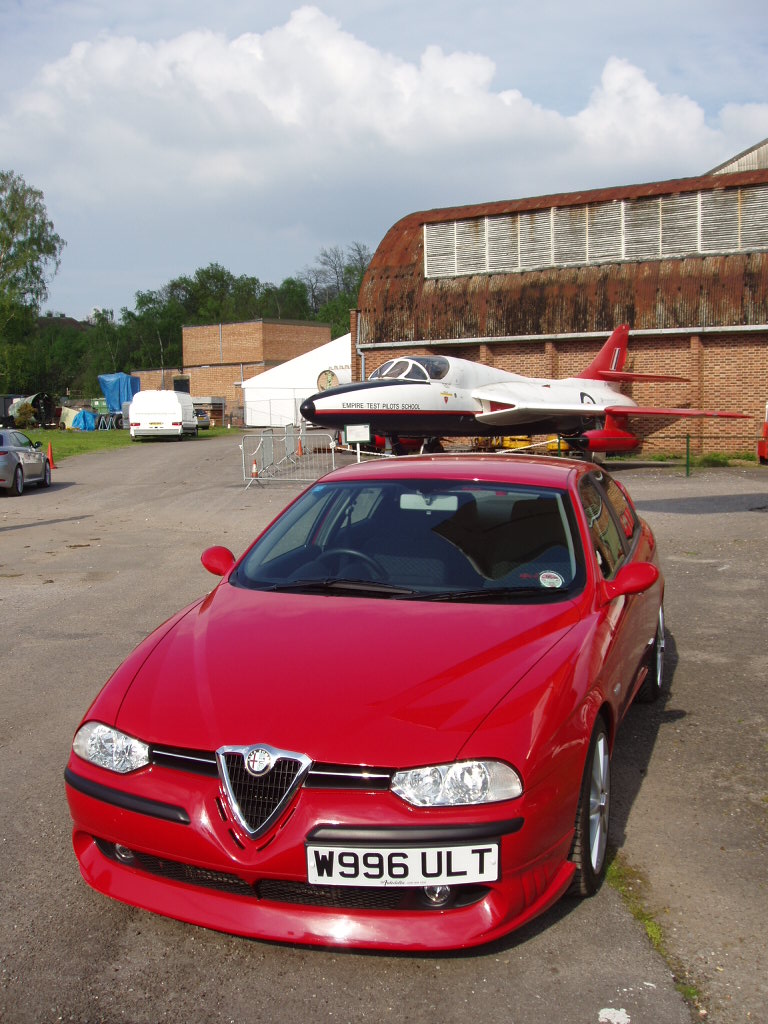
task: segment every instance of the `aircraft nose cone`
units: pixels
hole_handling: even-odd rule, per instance
[[[315,415],[315,406],[313,398],[308,398],[301,403],[300,408],[300,412],[303,417],[308,420],[312,420]]]

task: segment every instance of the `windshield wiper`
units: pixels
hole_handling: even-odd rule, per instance
[[[361,594],[361,593],[393,597],[413,596],[414,591],[406,588],[371,581],[367,581],[344,578],[331,577],[320,579],[300,579],[275,584],[261,588],[268,592],[289,592],[293,591],[314,592],[343,591]]]
[[[415,593],[414,598],[436,602],[461,602],[505,600],[534,596],[544,598],[550,598],[564,595],[569,592],[569,588],[519,587],[506,587],[460,591],[443,591],[436,593]]]

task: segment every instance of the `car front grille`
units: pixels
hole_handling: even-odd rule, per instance
[[[305,788],[322,789],[347,789],[371,791],[384,791],[389,790],[393,773],[392,769],[366,766],[330,764],[315,761],[311,766],[303,782]],[[202,775],[214,776],[219,775],[215,752],[200,751],[156,745],[151,748],[152,763],[164,767]]]
[[[224,755],[223,762],[232,799],[242,821],[251,834],[258,834],[276,814],[291,792],[302,768],[301,763],[297,760],[285,757],[277,759],[271,769],[262,776],[254,776],[246,769],[244,756],[240,753],[229,752]]]
[[[266,901],[318,907],[326,907],[338,909],[381,910],[397,910],[413,901],[411,891],[386,888],[315,886],[304,883],[265,879],[257,884],[258,896]]]

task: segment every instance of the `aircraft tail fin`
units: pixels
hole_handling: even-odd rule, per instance
[[[629,329],[628,324],[623,324],[615,329],[591,364],[575,377],[595,380],[604,379],[603,373],[616,373],[622,370],[626,360]]]

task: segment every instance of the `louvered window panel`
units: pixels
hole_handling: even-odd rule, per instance
[[[569,266],[626,260],[653,260],[699,254],[726,253],[768,249],[768,184],[740,189],[735,188],[570,207],[556,207],[517,214],[424,225],[424,274],[429,278],[535,270],[552,266]]]
[[[503,216],[488,218],[487,224],[488,270],[492,272],[512,272],[519,269],[518,241],[518,216]]]
[[[455,243],[455,229],[454,222],[449,223],[429,224],[424,226],[425,277],[438,277],[455,276],[456,270]]]
[[[597,262],[618,261],[623,258],[622,245],[622,202],[617,202],[590,205],[587,209],[587,258],[590,263]]]
[[[519,219],[520,241],[520,269],[534,269],[551,265],[552,257],[551,213],[549,209],[530,213],[520,214]]]
[[[630,201],[626,202],[624,208],[624,253],[627,260],[659,259],[661,250],[661,214],[660,199],[655,198]]]
[[[683,256],[698,252],[698,194],[690,194],[661,197],[661,257]]]
[[[487,271],[485,218],[476,218],[456,222],[456,274],[465,274],[482,273]]]
[[[562,265],[587,263],[587,229],[586,206],[569,208],[554,208],[554,263]]]
[[[768,186],[757,186],[742,190],[741,211],[741,248],[747,250],[768,248]]]
[[[739,199],[738,190],[731,189],[723,191],[701,192],[701,237],[700,248],[703,253],[720,253],[738,250],[739,245]]]

